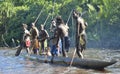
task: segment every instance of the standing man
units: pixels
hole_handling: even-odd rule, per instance
[[[29,48],[30,48],[31,43],[30,39],[30,35],[31,35],[29,31],[27,29],[27,25],[25,24],[23,24],[23,30],[24,32],[22,40],[20,44],[20,46],[16,52],[15,56],[18,56],[23,48],[24,46],[26,49],[28,54],[30,54],[31,53]]]
[[[56,34],[59,39],[61,39],[62,45],[62,53],[64,57],[67,57],[67,54],[65,50],[65,37],[69,36],[68,35],[68,31],[69,27],[66,25],[65,24],[61,17],[62,16],[57,16],[56,19],[56,30],[57,34]],[[60,41],[58,39],[58,42],[57,43]],[[58,45],[59,44],[57,44],[57,45]]]
[[[61,51],[61,45],[62,47],[61,42],[61,41],[59,37],[58,38],[58,34],[56,24],[56,19],[53,19],[51,23],[50,30],[50,32],[54,33],[53,34],[51,38],[50,37],[49,42],[51,39],[51,53],[53,57],[55,56],[59,56]]]
[[[44,25],[43,25],[42,24],[40,25],[39,40],[41,44],[41,49],[42,49],[42,52],[45,52],[45,44],[47,45],[47,47],[49,47],[47,39],[49,38],[49,34],[48,34],[47,30],[44,29]],[[46,43],[47,43],[47,44]]]
[[[32,49],[34,54],[38,54],[39,50],[39,43],[38,42],[39,32],[36,26],[35,27],[35,23],[33,23],[32,22],[30,31],[31,35],[32,43],[31,42],[32,46]]]
[[[85,32],[87,24],[81,16],[81,14],[76,11],[73,11],[73,18],[75,19],[76,23],[76,47],[77,51],[76,51],[79,57],[83,58],[82,52],[83,52],[84,49],[85,51],[86,47],[86,32]]]

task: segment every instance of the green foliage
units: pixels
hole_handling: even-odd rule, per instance
[[[88,25],[87,32],[88,36],[88,40],[97,42],[98,40],[99,42],[103,41],[103,43],[109,44],[106,42],[115,43],[110,39],[114,39],[112,35],[116,36],[118,39],[120,36],[119,31],[120,25],[119,27],[120,19],[120,0],[4,0],[0,2],[0,38],[3,33],[5,35],[5,39],[8,41],[6,42],[12,45],[11,39],[14,37],[17,43],[21,38],[23,36],[21,35],[22,31],[21,27],[22,23],[24,23],[28,24],[30,30],[30,24],[35,21],[43,6],[45,5],[44,10],[43,8],[42,13],[39,18],[36,24],[36,25],[39,29],[39,25],[44,23],[49,13],[50,15],[50,16],[46,24],[46,28],[49,28],[50,26],[51,19],[57,15],[61,15],[66,24],[67,21],[70,13],[74,8],[80,12],[85,12],[87,13],[83,14],[83,18],[87,21],[89,26]],[[70,37],[73,38],[74,31],[75,31],[73,27],[74,27],[74,23],[72,19],[73,18],[70,18],[68,24],[70,28]],[[104,40],[108,40],[106,41],[104,43]],[[109,36],[109,39],[106,38]],[[0,41],[2,41],[1,39]]]
[[[93,5],[89,4],[87,4],[87,5],[91,11],[95,11],[95,9]]]

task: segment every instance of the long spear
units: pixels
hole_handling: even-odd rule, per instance
[[[66,23],[67,26],[69,21],[69,20],[73,11],[72,9],[69,15],[68,19]]]
[[[40,16],[45,6],[45,3],[44,5],[38,15],[38,16],[34,22],[35,23],[36,23]]]
[[[50,13],[49,13],[43,25],[45,26],[46,23],[49,17],[50,17]]]

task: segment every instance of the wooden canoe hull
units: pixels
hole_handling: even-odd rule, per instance
[[[115,61],[111,61],[107,62],[109,61],[104,61],[98,60],[88,59],[74,58],[72,65],[73,66],[79,67],[82,68],[96,69],[103,69],[108,66],[115,64],[117,61],[113,60]],[[28,56],[25,56],[28,58],[32,60],[36,60],[42,62],[49,62],[50,64],[52,57],[53,56],[49,56],[41,55],[43,56],[37,55],[32,55]],[[55,56],[53,60],[53,63],[56,64],[61,64],[70,65],[72,58],[68,57],[67,58],[65,57],[59,57]]]

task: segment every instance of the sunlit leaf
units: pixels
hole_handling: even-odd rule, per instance
[[[95,9],[93,5],[89,4],[86,5],[88,6],[90,10],[95,11]]]

